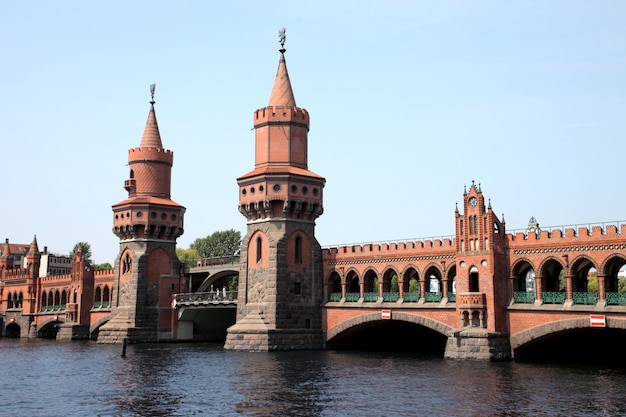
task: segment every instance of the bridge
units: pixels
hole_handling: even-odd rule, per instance
[[[448,352],[459,336],[480,338],[487,345],[476,348],[475,357],[501,343],[517,357],[531,356],[535,345],[556,336],[564,336],[578,332],[582,337],[591,330],[594,337],[626,330],[626,279],[620,276],[619,272],[626,263],[626,222],[616,222],[612,224],[555,227],[535,232],[526,230],[510,234],[502,233],[502,246],[496,250],[478,251],[478,262],[468,263],[477,253],[467,256],[457,249],[459,242],[453,237],[326,247],[322,251],[324,290],[323,318],[327,345],[339,347],[358,341],[365,342],[384,329],[404,329],[402,343],[407,343],[407,333],[427,350]],[[188,320],[196,309],[213,309],[236,305],[235,293],[228,293],[229,300],[213,291],[176,295],[176,303],[180,319]],[[204,288],[224,276],[239,271],[238,259],[203,259],[188,272],[198,277],[198,288]],[[457,280],[464,272],[475,283],[457,292]],[[476,265],[487,266],[495,266],[489,273],[478,272]],[[389,330],[380,340],[391,340],[393,331]]]

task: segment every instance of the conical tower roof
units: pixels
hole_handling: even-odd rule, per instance
[[[2,251],[2,255],[3,257],[7,257],[10,256],[11,252],[10,249],[10,245],[7,238],[7,240],[4,247]]]
[[[34,254],[32,253],[37,253],[39,252],[38,245],[36,237],[36,235],[35,234],[33,240],[31,243],[29,249],[29,253]]]
[[[155,101],[153,100],[150,102],[151,106],[148,118],[140,145],[140,147],[155,148],[163,148],[162,144],[159,130],[155,112],[154,105]]]
[[[295,99],[291,85],[287,69],[284,55],[285,49],[281,48],[280,50],[281,54],[277,72],[268,105],[269,106],[296,107]]]

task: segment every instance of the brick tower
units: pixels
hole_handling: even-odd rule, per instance
[[[445,356],[460,359],[510,359],[510,351],[506,305],[510,298],[507,293],[509,284],[508,275],[507,240],[504,221],[500,221],[493,211],[490,203],[486,205],[481,188],[472,182],[469,192],[465,190],[463,194],[463,215],[455,210],[456,224],[457,263],[456,288],[456,306],[459,319],[459,329],[447,344]]]
[[[309,116],[307,111],[296,106],[284,56],[284,31],[281,31],[281,45],[278,69],[268,105],[254,113],[255,141],[256,145],[254,170],[238,178],[239,192],[239,211],[247,218],[247,233],[242,243],[237,316],[237,323],[228,329],[225,348],[235,350],[255,350],[259,351],[322,348],[323,344],[321,305],[323,296],[321,258],[321,248],[314,235],[315,219],[322,214],[322,193],[325,182],[324,178],[308,170],[307,139],[309,127]]]
[[[115,276],[112,297],[112,319],[99,331],[98,342],[107,343],[119,343],[125,338],[130,342],[148,342],[173,339],[171,296],[179,290],[180,264],[175,252],[177,239],[183,232],[183,219],[185,208],[170,199],[171,171],[173,163],[173,151],[163,149],[154,108],[154,88],[153,84],[151,105],[146,126],[139,147],[130,149],[128,154],[129,178],[124,181],[124,187],[128,193],[128,198],[112,206],[114,215],[113,230],[120,240],[120,250],[115,262]]]

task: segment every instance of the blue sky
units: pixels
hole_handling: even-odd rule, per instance
[[[406,239],[454,234],[454,205],[461,202],[464,187],[476,180],[500,217],[503,212],[508,230],[524,228],[534,215],[542,226],[604,222],[626,219],[623,160],[626,149],[626,1],[302,1],[280,2],[236,1],[220,2],[198,1],[20,1],[0,0],[0,32],[2,60],[0,67],[0,130],[5,188],[1,212],[3,236],[16,243],[29,243],[36,233],[40,248],[65,254],[80,240],[91,243],[94,262],[113,262],[120,244],[112,231],[112,205],[126,198],[123,182],[128,177],[127,151],[139,144],[149,110],[149,84],[156,83],[156,111],[164,147],[174,151],[172,199],[186,207],[185,233],[177,242],[185,248],[196,238],[230,228],[245,232],[245,218],[237,212],[238,196],[236,178],[254,167],[253,111],[267,105],[279,58],[278,29],[287,27],[286,59],[297,104],[310,112],[309,169],[327,178],[324,194],[324,214],[317,220],[316,235],[322,245]]]

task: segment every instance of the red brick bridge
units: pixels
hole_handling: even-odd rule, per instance
[[[386,321],[399,321],[424,327],[446,338],[446,355],[457,357],[504,357],[507,350],[518,356],[530,345],[545,338],[598,327],[595,332],[626,328],[626,284],[620,282],[619,272],[626,263],[626,224],[621,223],[541,230],[533,218],[525,231],[507,235],[504,223],[495,216],[490,206],[485,206],[480,188],[473,185],[469,192],[464,193],[464,216],[456,209],[456,236],[448,238],[332,247],[323,249],[323,267],[325,295],[324,315],[327,343],[332,344]],[[459,343],[459,339],[478,339],[473,342]]]

